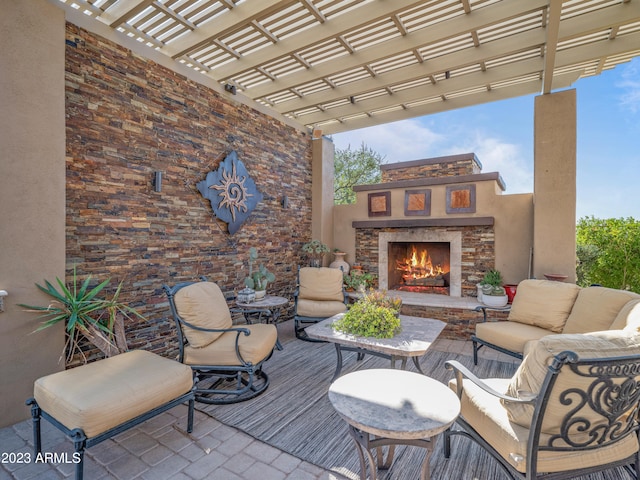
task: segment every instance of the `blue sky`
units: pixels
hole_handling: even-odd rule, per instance
[[[333,135],[332,138],[337,149],[358,149],[363,142],[384,157],[384,163],[413,160],[474,151],[483,166],[483,172],[500,172],[507,185],[506,194],[533,192],[533,130],[534,96],[526,96]],[[640,199],[638,193],[640,185],[640,58],[621,65],[598,76],[582,79],[574,83],[577,94],[577,218],[592,216],[599,218],[632,217],[640,221]]]

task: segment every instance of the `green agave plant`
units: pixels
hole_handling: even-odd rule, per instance
[[[92,277],[90,275],[80,284],[74,267],[72,283],[69,287],[57,277],[55,285],[45,279],[44,286],[36,284],[37,288],[53,299],[48,306],[39,306],[19,304],[19,306],[41,314],[38,318],[46,319],[35,331],[40,331],[61,322],[66,324],[67,339],[65,344],[66,358],[67,364],[72,359],[76,351],[81,353],[86,362],[86,358],[78,344],[82,335],[108,357],[127,351],[127,345],[124,327],[124,319],[133,316],[144,319],[136,310],[118,301],[122,286],[122,281],[110,299],[99,297],[99,295],[110,282],[110,278],[90,289]]]

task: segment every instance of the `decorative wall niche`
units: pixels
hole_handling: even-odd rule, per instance
[[[446,214],[465,213],[475,213],[476,209],[476,184],[469,184],[471,185],[449,186],[446,187]]]
[[[368,213],[369,217],[382,216],[391,216],[391,192],[389,191],[384,192],[372,193],[368,194]]]
[[[421,190],[406,190],[405,195],[404,214],[407,216],[417,215],[428,216],[431,214],[431,189],[423,189]]]

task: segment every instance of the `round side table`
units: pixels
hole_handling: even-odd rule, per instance
[[[370,467],[372,480],[377,478],[376,466],[371,450],[376,449],[377,455],[377,468],[388,469],[392,465],[395,446],[401,444],[422,447],[427,451],[422,465],[421,480],[430,480],[429,462],[437,435],[450,427],[458,416],[460,411],[460,402],[455,393],[445,385],[431,378],[417,373],[400,370],[386,369],[369,369],[350,373],[341,377],[330,386],[328,394],[331,403],[341,417],[347,422],[350,434],[354,440],[359,457],[361,470],[360,475],[361,480],[367,480],[365,454]],[[382,450],[382,446],[388,446],[388,453],[385,461]]]

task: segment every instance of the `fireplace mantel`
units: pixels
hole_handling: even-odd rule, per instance
[[[454,227],[477,226],[494,226],[494,217],[465,217],[463,218],[450,218],[416,219],[377,220],[352,221],[352,228],[397,228],[420,227]]]

